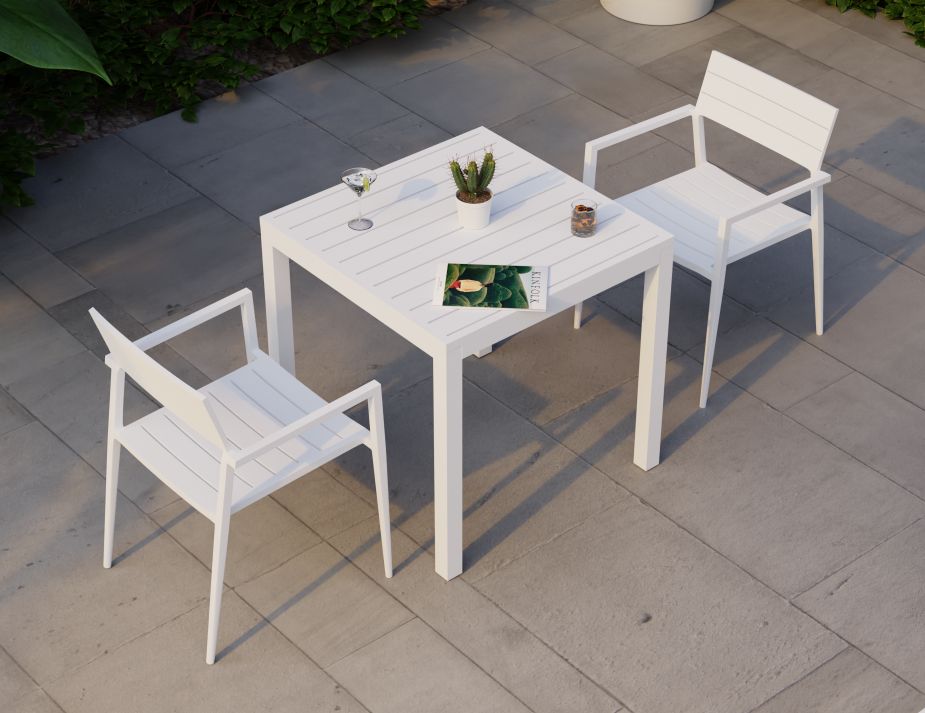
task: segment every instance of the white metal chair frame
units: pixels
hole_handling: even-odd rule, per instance
[[[124,445],[144,463],[146,458],[132,449],[127,427],[123,422],[125,376],[129,376],[164,407],[160,410],[172,415],[186,428],[220,453],[214,508],[205,503],[201,497],[197,503],[179,494],[214,523],[214,534],[206,662],[212,664],[215,658],[224,573],[231,515],[293,481],[334,457],[361,444],[367,446],[372,454],[385,575],[392,577],[392,563],[385,439],[384,435],[381,388],[379,382],[371,381],[340,398],[318,408],[241,448],[233,446],[216,415],[216,402],[205,390],[195,390],[162,367],[144,352],[234,308],[241,308],[248,367],[261,359],[265,368],[281,368],[259,349],[253,301],[251,290],[244,289],[142,338],[133,343],[121,334],[94,309],[89,311],[110,350],[105,362],[112,369],[107,444],[103,567],[111,567],[120,452]],[[351,420],[350,437],[323,462],[298,463],[281,475],[275,474],[243,497],[233,498],[236,474],[248,464],[333,418],[347,419],[345,411],[363,402],[367,403],[370,425],[368,430]],[[176,490],[176,479],[169,483],[162,473],[153,473]],[[294,384],[311,393],[308,389],[287,374]],[[312,393],[319,403],[325,403]]]
[[[823,334],[824,226],[822,187],[832,179],[829,174],[820,170],[838,110],[802,91],[734,59],[713,51],[696,105],[687,105],[588,142],[585,149],[583,182],[593,188],[596,180],[598,154],[601,150],[685,118],[692,118],[695,167],[692,171],[708,166],[704,135],[704,118],[709,118],[809,169],[810,177],[764,197],[759,192],[753,203],[739,210],[714,214],[716,221],[716,241],[712,261],[697,262],[680,259],[676,251],[675,261],[709,279],[711,287],[700,399],[700,407],[706,407],[726,272],[728,264],[807,229],[811,230],[816,334]],[[808,192],[811,198],[810,214],[797,225],[788,225],[784,232],[771,233],[734,255],[730,255],[730,246],[736,229],[742,222]],[[574,328],[580,328],[582,306],[581,302],[575,307]],[[744,183],[722,174],[744,187]],[[648,219],[658,223],[657,219],[647,214]],[[637,194],[661,185],[655,184]],[[796,214],[805,215],[786,206]]]

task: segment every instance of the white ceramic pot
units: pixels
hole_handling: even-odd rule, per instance
[[[612,14],[622,19],[635,23],[651,25],[664,25],[681,24],[695,20],[710,12],[714,4],[714,0],[601,0],[602,7]]]
[[[486,201],[479,203],[468,203],[459,199],[457,194],[456,202],[459,222],[462,228],[471,230],[484,228],[490,223],[491,207],[493,200],[493,195]]]

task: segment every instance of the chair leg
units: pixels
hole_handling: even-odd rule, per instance
[[[708,315],[700,399],[700,407],[704,408],[707,403],[718,328],[724,287],[725,271],[725,266],[715,271],[712,281]]]
[[[106,470],[104,525],[104,545],[103,564],[104,568],[110,568],[112,561],[114,533],[114,524],[118,493],[118,482],[121,448],[121,444],[114,438],[108,439]]]
[[[381,390],[377,390],[376,394],[369,400],[370,431],[372,443],[371,450],[377,501],[384,569],[386,578],[391,578],[393,573],[388,487],[387,460]]]
[[[580,302],[575,305],[574,310],[573,324],[573,328],[577,330],[581,327],[582,312],[583,306],[583,302]]]
[[[824,226],[822,209],[822,193],[820,188],[812,193],[812,210],[813,216],[811,224],[813,268],[815,319],[816,335],[822,335],[824,327]]]
[[[227,477],[223,476],[220,480],[218,503],[220,510],[214,525],[214,531],[208,626],[206,664],[214,664],[216,653],[223,588],[223,584],[228,542],[230,519],[230,505],[233,475],[229,472]]]

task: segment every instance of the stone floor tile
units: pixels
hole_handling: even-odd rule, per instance
[[[839,639],[657,512],[633,499],[626,499],[478,583],[477,587],[559,653],[635,711],[709,713],[745,712],[799,679],[845,647]]]
[[[347,140],[360,151],[380,164],[387,164],[415,153],[450,138],[450,134],[426,120],[412,113],[407,113],[400,117],[354,135]]]
[[[3,646],[33,679],[42,685],[189,610],[208,593],[208,572],[124,498],[119,499],[116,516],[114,553],[117,561],[109,571],[102,568],[104,481],[40,424],[32,424],[0,438],[0,485],[5,495],[0,501],[0,541],[7,543],[0,562],[0,628],[4,633]]]
[[[720,5],[713,14],[719,14],[792,49],[804,51],[811,56],[813,47],[826,40],[840,29],[839,25],[817,14],[785,0],[733,0]]]
[[[307,121],[299,121],[266,133],[254,139],[222,152],[187,164],[176,169],[177,174],[254,230],[259,229],[259,216],[338,183],[342,171],[349,166],[367,165],[371,162],[369,158]]]
[[[925,277],[888,258],[875,256],[858,261],[826,281],[826,333],[821,336],[815,335],[809,294],[802,294],[774,308],[768,315],[770,319],[860,372],[921,407],[925,407],[925,381],[921,380],[922,355],[925,351],[925,315],[922,311],[902,307],[918,304],[925,293]]]
[[[93,289],[89,284],[34,240],[5,219],[0,217],[0,271],[42,307],[47,308],[70,299]]]
[[[197,108],[197,120],[193,122],[184,121],[179,110],[145,122],[123,131],[120,135],[126,141],[163,166],[174,168],[227,149],[267,132],[298,120],[298,114],[253,86],[245,85],[236,90],[230,91],[203,102]]]
[[[632,424],[629,400],[624,392],[592,403],[548,429],[557,439],[641,497],[671,519],[783,596],[795,596],[925,514],[925,503],[747,394],[718,384],[705,410],[698,407],[700,372],[685,359],[669,363],[669,395],[666,406],[662,463],[648,473],[625,464],[631,438],[622,434]]]
[[[391,97],[417,114],[452,134],[458,134],[480,125],[494,126],[569,94],[568,88],[498,50],[489,49],[383,90]]]
[[[487,49],[490,45],[438,18],[424,20],[421,29],[398,38],[384,37],[358,45],[349,52],[334,53],[325,60],[367,85],[376,88],[389,87]]]
[[[0,346],[0,386],[5,386],[41,371],[61,360],[84,351],[82,345],[15,286],[0,276],[0,333],[5,336]]]
[[[466,579],[477,579],[501,567],[579,523],[626,495],[624,491],[522,418],[468,382],[464,387],[463,505],[464,509],[463,554]],[[392,520],[419,544],[432,550],[434,521],[433,500],[432,397],[431,380],[426,380],[385,400],[385,419],[389,458],[390,496],[397,513]],[[368,455],[357,449],[326,467],[339,481],[361,493],[371,493],[372,476]]]
[[[219,653],[214,666],[205,665],[205,655],[208,606],[205,602],[191,611],[100,657],[81,669],[50,684],[47,690],[70,713],[92,713],[123,710],[129,695],[133,713],[201,713],[236,710],[244,706],[253,711],[298,711],[306,713],[365,713],[366,709],[232,592],[226,591],[223,598]]]
[[[713,369],[727,379],[781,412],[851,373],[851,369],[759,316],[754,318],[718,338]],[[690,355],[702,363],[703,354],[702,345],[691,350]]]
[[[6,713],[62,713],[62,709],[42,690],[38,690],[12,703],[12,708],[6,708]]]
[[[379,570],[368,577],[326,543],[321,543],[269,572],[239,587],[237,593],[314,661],[325,668],[387,634],[413,618],[413,614],[379,586],[385,580],[381,557]]]
[[[621,160],[621,153],[626,147],[614,147],[601,152],[601,164],[597,174],[596,189],[606,195],[618,199],[622,196],[692,168],[694,164],[693,155],[683,148],[670,141],[657,141],[650,133],[645,140],[638,138],[626,145],[632,146],[634,142],[639,150],[630,151],[628,156]],[[642,141],[650,142],[650,146],[644,149]]]
[[[320,541],[319,537],[272,499],[265,498],[235,514],[231,521],[227,558],[224,580],[228,586],[237,587],[279,566]],[[214,528],[212,523],[185,503],[181,498],[152,513],[151,517],[206,567],[211,569]]]
[[[597,5],[597,0],[510,0],[515,4],[537,16],[554,23],[561,23],[575,15],[585,12]]]
[[[284,72],[263,79],[257,85],[260,90],[339,138],[345,139],[405,115],[407,110],[324,60],[316,60]]]
[[[0,647],[0,700],[5,702],[4,707],[14,703],[29,695],[41,691],[29,675]]]
[[[704,342],[705,337],[710,291],[710,286],[699,277],[675,266],[673,272],[668,342],[672,347],[684,351]],[[624,315],[637,324],[641,323],[643,277],[639,276],[599,295],[598,299]],[[719,335],[723,334],[747,321],[751,315],[745,308],[727,297],[723,301],[720,317]],[[585,303],[583,314],[592,314],[595,308],[593,300]],[[717,341],[723,341],[721,335]]]
[[[348,689],[373,713],[404,713],[424,706],[430,710],[452,713],[477,710],[484,713],[516,713],[529,711],[525,706],[420,620],[415,619],[335,664],[328,669],[332,676]]]
[[[10,432],[34,420],[32,416],[12,397],[9,395],[5,389],[0,388],[0,435]]]
[[[19,400],[58,437],[101,474],[105,473],[110,371],[97,357],[87,352],[68,358],[10,386],[10,393]],[[151,512],[172,502],[178,497],[129,454],[125,453],[120,464],[120,490],[142,510]],[[125,406],[125,422],[129,423],[153,411],[157,405],[130,383],[126,385]]]
[[[297,518],[322,537],[327,539],[345,530],[366,519],[375,513],[375,491],[371,489],[367,495],[369,502],[348,489],[323,470],[319,469],[308,474],[275,493],[272,497]]]
[[[808,428],[925,500],[925,471],[922,466],[925,461],[925,412],[860,374],[854,373],[824,389],[790,409],[788,414]]]
[[[393,534],[393,552],[396,569],[395,577],[382,584],[388,592],[536,713],[616,713],[621,710],[620,704],[460,577],[448,583],[435,574],[433,557],[398,529]],[[330,543],[369,575],[376,578],[381,570],[378,522],[375,516],[334,537]]]
[[[925,519],[915,524],[822,582],[796,600],[798,606],[850,643],[920,690],[925,688],[925,670],[921,665],[925,652],[925,639],[921,636],[922,598],[921,582],[925,576],[925,562],[921,556],[925,543]]]
[[[196,191],[117,136],[107,136],[38,162],[36,177],[24,182],[23,187],[36,201],[36,206],[10,210],[7,215],[20,227],[50,250],[56,252],[196,197]]]
[[[626,117],[633,115],[678,96],[681,92],[633,66],[591,46],[582,46],[539,64],[538,69],[574,91]]]
[[[816,713],[913,713],[922,709],[925,704],[925,695],[917,691],[887,670],[854,648],[849,648],[821,666],[803,679],[757,708],[754,713],[792,713],[796,711],[812,711]]]
[[[245,225],[205,198],[198,198],[123,227],[61,253],[60,257],[140,322],[145,323],[170,314],[178,308],[203,299],[229,286],[236,285],[260,272],[260,245],[254,233]]]
[[[629,125],[629,121],[583,96],[573,94],[528,112],[496,127],[495,131],[514,143],[580,180],[582,176],[585,143]],[[599,171],[601,172],[633,155],[662,142],[662,138],[649,134],[637,140],[625,142],[599,155]]]
[[[477,3],[470,4],[444,16],[445,20],[517,59],[528,64],[535,64],[582,45],[582,40],[505,0],[484,0]],[[511,31],[514,26],[517,31]]]

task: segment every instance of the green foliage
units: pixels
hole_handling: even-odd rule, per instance
[[[480,167],[475,160],[470,160],[465,169],[461,168],[459,161],[455,159],[450,162],[450,170],[458,191],[460,199],[467,202],[475,202],[475,199],[484,196],[488,191],[488,187],[494,175],[495,169],[495,163],[492,151],[487,151],[484,155]]]
[[[891,19],[903,19],[908,34],[914,37],[917,45],[925,47],[925,0],[826,0],[827,4],[834,5],[843,13],[853,8],[871,17],[875,16],[878,11],[883,11],[886,16]]]
[[[159,114],[181,107],[183,118],[194,122],[196,107],[203,96],[234,88],[259,70],[244,59],[245,53],[256,48],[278,52],[296,45],[321,55],[370,37],[397,36],[418,25],[427,0],[166,0],[62,0],[69,13],[85,31],[113,82],[110,88],[82,71],[47,72],[10,58],[0,62],[0,178],[3,188],[0,205],[18,204],[23,198],[17,190],[25,164],[21,160],[22,142],[31,142],[32,154],[61,131],[80,133],[85,115],[106,115],[128,109]],[[19,134],[14,146],[8,137]]]
[[[449,264],[443,302],[447,306],[528,308],[528,297],[520,274],[528,272],[532,269],[528,266]],[[476,283],[465,287],[478,287],[472,291],[460,289],[465,279]]]

